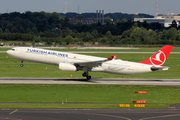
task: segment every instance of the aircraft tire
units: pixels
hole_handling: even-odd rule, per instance
[[[87,76],[86,75],[87,81],[91,79],[91,76]]]
[[[87,76],[85,72],[81,75],[84,77],[86,77]]]

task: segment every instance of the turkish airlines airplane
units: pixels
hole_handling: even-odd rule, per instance
[[[59,66],[59,70],[66,71],[77,71],[81,70],[85,72],[81,75],[89,80],[92,78],[88,74],[89,71],[98,72],[102,72],[116,74],[124,75],[139,74],[148,73],[158,71],[168,70],[169,67],[163,67],[163,65],[172,49],[173,49],[173,46],[165,45],[165,46],[149,58],[144,61],[140,62],[134,62],[124,61],[119,59],[115,60],[117,56],[117,55],[112,56],[108,58],[99,57],[84,55],[76,54],[65,52],[48,50],[35,48],[27,47],[15,47],[10,50],[7,51],[7,55],[8,54],[13,57],[21,60],[21,62],[20,66],[23,67],[23,61],[35,62],[39,63],[55,65]]]

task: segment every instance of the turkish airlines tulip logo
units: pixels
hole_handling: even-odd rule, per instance
[[[166,59],[166,56],[163,51],[158,51],[157,53],[150,58],[151,63],[154,65],[163,65]]]

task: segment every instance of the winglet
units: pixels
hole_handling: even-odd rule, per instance
[[[151,57],[144,61],[138,63],[141,63],[151,65],[155,65],[156,66],[157,65],[162,66],[166,60],[168,56],[173,48],[173,46],[167,45],[165,45],[165,46],[153,55]]]
[[[108,58],[107,59],[107,60],[111,60],[116,59],[117,55],[113,55],[115,56],[112,56]]]

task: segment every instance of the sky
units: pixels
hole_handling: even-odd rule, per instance
[[[43,11],[52,13],[53,12],[63,13],[63,7],[66,1],[67,3],[67,12],[74,12],[78,13],[78,5],[79,7],[79,13],[95,13],[97,9],[98,10],[104,10],[106,14],[107,13],[113,13],[118,12],[132,14],[143,13],[153,15],[157,14],[156,13],[156,0],[0,0],[0,13],[4,13],[19,12],[23,13],[27,11],[38,12]],[[180,0],[159,0],[159,14],[163,14],[167,15],[173,13],[180,14]]]

